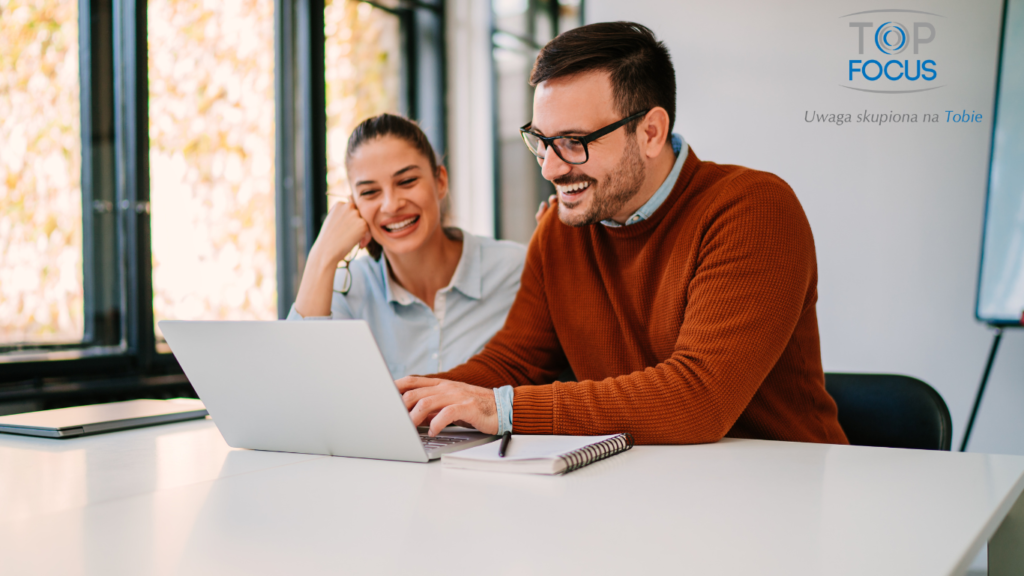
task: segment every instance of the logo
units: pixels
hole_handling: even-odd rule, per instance
[[[875,34],[875,43],[878,49],[883,53],[889,55],[901,53],[906,48],[907,42],[907,31],[905,27],[898,23],[890,22],[886,22],[879,27]]]
[[[844,71],[842,87],[853,90],[875,93],[902,94],[930,91],[944,86],[931,84],[939,79],[940,69],[935,57],[928,57],[937,36],[935,21],[943,16],[925,11],[902,9],[878,9],[844,15],[839,18],[847,22],[843,39],[850,52]],[[891,19],[893,15],[909,25]]]

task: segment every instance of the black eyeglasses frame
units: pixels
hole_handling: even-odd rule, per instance
[[[650,109],[629,116],[582,137],[568,136],[560,136],[546,137],[531,131],[532,120],[520,128],[521,136],[529,149],[538,159],[542,159],[526,139],[528,134],[542,141],[547,148],[554,150],[556,154],[562,161],[572,165],[580,165],[586,163],[589,159],[589,152],[588,143],[593,141],[612,132],[634,120],[642,117],[649,113]],[[571,162],[565,159],[559,151],[558,147],[551,144],[557,139],[566,139],[578,142],[584,147],[585,159],[581,162]]]

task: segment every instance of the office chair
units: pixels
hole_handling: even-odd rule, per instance
[[[925,382],[909,376],[877,374],[825,373],[825,387],[838,406],[838,420],[852,445],[950,451],[952,427],[949,411],[941,396]]]

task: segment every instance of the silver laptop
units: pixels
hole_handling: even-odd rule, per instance
[[[206,417],[207,412],[202,402],[195,399],[181,398],[168,400],[151,400],[145,399],[47,410],[0,417],[0,432],[43,437],[64,438]]]
[[[496,437],[465,429],[447,429],[436,438],[429,438],[413,424],[366,321],[357,320],[313,321],[163,321],[158,324],[175,356],[229,446],[240,448],[418,462],[427,462],[444,454],[493,441]]]

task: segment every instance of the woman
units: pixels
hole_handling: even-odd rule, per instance
[[[477,236],[444,225],[449,181],[445,167],[440,165],[426,136],[415,123],[399,116],[384,114],[363,121],[349,137],[346,163],[353,201],[333,205],[309,254],[297,296],[288,319],[362,319],[368,322],[394,379],[413,374],[442,372],[462,363],[478,352],[502,325],[518,289],[526,251],[522,245]],[[368,248],[369,255],[348,262],[345,257],[357,246]]]

